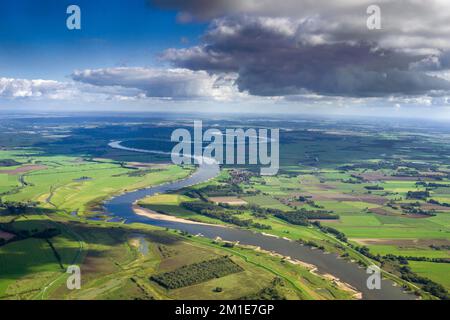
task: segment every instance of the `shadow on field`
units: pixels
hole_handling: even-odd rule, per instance
[[[0,223],[0,230],[6,230],[16,235],[14,239],[0,246],[0,280],[8,280],[31,279],[44,285],[51,281],[52,277],[45,280],[43,272],[66,272],[68,266],[74,264],[80,266],[83,281],[87,281],[100,275],[106,275],[122,270],[122,266],[136,258],[135,252],[131,250],[128,240],[137,234],[155,244],[172,245],[182,240],[182,238],[162,230],[148,230],[148,228],[136,226],[124,226],[111,223],[87,223],[75,221],[56,222],[44,217],[35,216],[25,220],[26,216],[13,216],[10,223]],[[57,229],[58,232],[46,237],[41,234],[50,229]],[[14,290],[24,293],[28,288],[21,289],[21,284],[14,283]],[[4,292],[2,297],[0,291],[0,298],[5,298],[14,294],[10,292]],[[39,285],[32,289],[38,292],[42,289]],[[4,222],[9,216],[2,216],[0,222]]]

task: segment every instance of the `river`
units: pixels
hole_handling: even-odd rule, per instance
[[[204,161],[192,175],[185,179],[123,194],[113,198],[105,203],[105,208],[110,214],[125,219],[126,223],[138,222],[166,228],[174,229],[188,232],[192,234],[200,234],[208,238],[214,239],[218,237],[228,241],[237,241],[241,244],[257,246],[262,249],[275,252],[316,266],[319,273],[333,275],[362,293],[363,299],[376,300],[407,300],[416,299],[414,295],[404,293],[401,287],[395,286],[393,282],[387,279],[382,280],[381,289],[369,290],[366,284],[368,276],[365,269],[360,267],[355,263],[339,258],[337,254],[325,253],[319,250],[304,246],[294,241],[268,236],[243,229],[202,224],[195,224],[153,219],[135,214],[133,204],[140,199],[155,194],[178,190],[182,188],[204,182],[215,177],[221,172],[218,164],[209,159]],[[109,144],[110,147],[131,151],[160,154],[163,152],[157,151],[129,148],[122,145],[120,141],[114,141]]]

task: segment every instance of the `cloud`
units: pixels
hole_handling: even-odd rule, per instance
[[[450,27],[448,23],[450,16],[450,2],[446,0],[381,0],[377,1],[369,0],[285,0],[281,1],[265,0],[214,0],[153,0],[149,2],[162,8],[177,10],[185,22],[195,19],[208,21],[212,19],[238,15],[248,15],[266,17],[283,17],[304,20],[314,18],[317,22],[317,30],[336,40],[362,40],[377,41],[384,47],[433,49],[438,48],[450,48],[448,38],[450,34]],[[367,8],[375,3],[381,8],[382,28],[381,32],[374,32],[366,28]]]
[[[26,79],[4,78],[0,78],[0,97],[12,99],[21,98],[42,98],[57,99],[65,97],[70,94],[71,90],[67,84],[52,80],[46,80],[38,79],[32,80]]]
[[[77,70],[72,73],[70,81],[62,82],[53,80],[33,79],[0,78],[0,98],[12,100],[20,99],[25,100],[77,100],[89,102],[100,101],[148,100],[152,99],[167,100],[204,100],[229,101],[239,98],[246,98],[247,94],[239,92],[235,84],[236,76],[231,73],[211,75],[204,71],[196,71],[178,68],[172,69],[138,68],[119,67],[115,68]]]
[[[123,88],[136,90],[147,97],[158,98],[183,99],[189,100],[194,99],[210,98],[220,100],[225,100],[235,96],[241,95],[234,86],[235,77],[231,74],[220,74],[210,75],[204,71],[195,71],[181,68],[169,69],[162,69],[135,67],[134,68],[124,67],[112,68],[76,71],[72,75],[72,79],[76,81],[98,87]]]
[[[277,18],[282,17],[297,20],[309,20],[314,19],[316,32],[321,33],[331,39],[342,41],[347,40],[357,40],[376,41],[383,47],[433,50],[437,48],[450,48],[449,38],[450,32],[450,2],[446,0],[381,0],[377,1],[369,0],[285,0],[281,1],[265,0],[214,0],[153,0],[152,3],[163,8],[178,10],[185,21],[189,21],[188,18],[208,21],[215,18],[221,18],[227,16],[246,15]],[[376,3],[381,9],[382,30],[376,32],[366,29],[367,7]]]
[[[303,104],[334,106],[374,104],[378,106],[384,104],[414,105],[418,106],[448,104],[450,89],[450,0],[380,0],[376,2],[381,8],[381,30],[370,30],[366,27],[367,7],[373,4],[373,0],[246,0],[154,0],[150,2],[166,9],[179,10],[178,21],[185,24],[195,20],[209,21],[209,26],[204,33],[199,45],[189,47],[189,43],[183,39],[184,49],[168,49],[160,56],[171,68],[106,68],[74,71],[67,82],[4,78],[0,80],[0,97],[11,99],[40,99],[94,101],[117,101],[130,100],[143,102],[159,100],[194,101],[232,101],[241,109],[241,101],[257,104],[265,102],[269,105],[284,103],[297,106]]]
[[[139,90],[127,88],[113,87],[98,87],[88,84],[78,83],[71,81],[62,82],[53,80],[35,79],[0,78],[0,98],[11,100],[20,100],[24,101],[37,100],[62,100],[66,101],[71,100],[76,100],[86,102],[118,100],[127,100],[140,99],[142,94]]]
[[[167,49],[161,57],[177,67],[186,68],[197,71],[206,71],[211,74],[231,72],[238,74],[236,81],[239,89],[258,96],[280,96],[313,93],[328,95],[359,97],[371,97],[395,95],[416,95],[440,91],[450,91],[450,82],[438,76],[428,74],[417,67],[429,57],[417,52],[406,52],[393,49],[380,47],[377,43],[364,41],[343,41],[330,33],[324,33],[321,21],[314,18],[302,19],[245,16],[240,15],[215,19],[204,36],[202,45],[184,49]]]

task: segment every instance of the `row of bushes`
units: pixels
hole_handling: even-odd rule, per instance
[[[423,257],[410,257],[398,256],[390,254],[383,256],[377,255],[373,255],[367,247],[357,247],[351,246],[356,250],[365,256],[381,263],[382,265],[388,262],[394,262],[395,268],[400,275],[403,280],[408,281],[420,285],[423,290],[441,299],[448,300],[450,299],[450,295],[446,289],[441,285],[427,278],[418,275],[412,271],[408,264],[408,260],[425,261],[429,261],[434,262],[433,259]]]
[[[446,289],[442,285],[438,284],[427,278],[418,275],[411,270],[409,266],[404,265],[399,268],[400,273],[402,279],[421,285],[423,290],[430,293],[434,296],[444,300],[450,300],[450,296]]]
[[[319,223],[321,222],[316,221],[312,223],[312,224],[319,228],[321,231],[327,233],[332,234],[338,239],[344,242],[348,242],[346,241],[348,240],[345,234],[334,228],[328,226],[324,226]]]
[[[309,211],[303,208],[296,211],[289,212],[285,212],[278,209],[274,214],[274,216],[292,224],[303,226],[307,226],[310,225],[309,219],[330,219],[332,220],[340,218],[338,215],[330,214],[326,211],[321,210],[313,211]],[[334,229],[331,233],[339,232],[331,227],[330,229]],[[317,227],[321,224],[316,224]],[[323,226],[324,230],[327,229]]]

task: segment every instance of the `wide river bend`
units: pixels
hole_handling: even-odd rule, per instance
[[[257,246],[264,250],[275,252],[316,266],[319,273],[330,274],[349,284],[357,290],[362,293],[363,299],[402,300],[416,299],[414,295],[404,293],[401,287],[397,286],[390,280],[382,280],[381,289],[368,290],[366,283],[368,276],[365,269],[359,267],[356,263],[352,263],[340,258],[335,254],[324,253],[319,250],[304,246],[296,242],[269,236],[243,229],[202,224],[193,224],[167,220],[153,219],[136,214],[133,209],[133,203],[145,197],[177,190],[189,186],[204,182],[217,176],[220,171],[219,165],[211,161],[206,161],[190,176],[181,180],[123,194],[108,200],[105,204],[106,211],[115,216],[123,218],[128,223],[138,222],[156,226],[184,231],[193,234],[199,234],[212,239],[219,237],[227,241],[237,241],[241,244]],[[163,152],[157,151],[129,148],[122,145],[120,141],[114,141],[109,144],[110,147],[131,151],[160,154]]]

